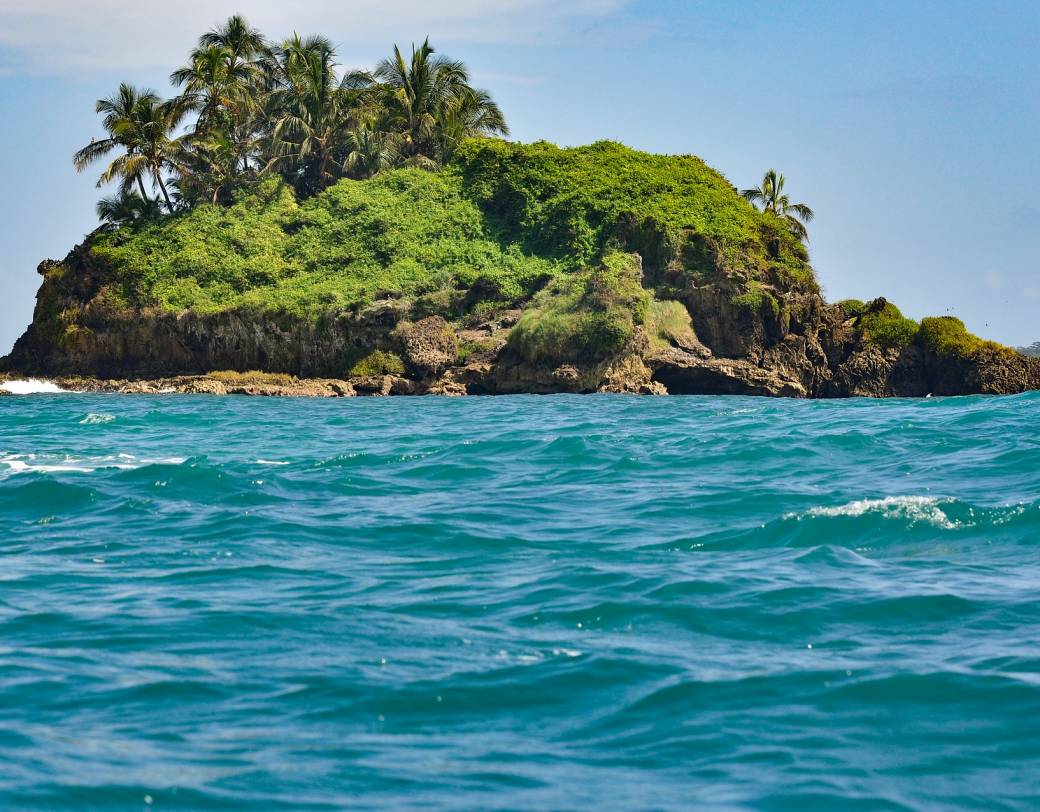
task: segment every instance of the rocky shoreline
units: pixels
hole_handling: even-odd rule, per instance
[[[10,379],[40,378],[72,391],[316,397],[586,393],[737,395],[804,398],[897,397],[1015,393],[1040,388],[1040,360],[970,335],[959,320],[945,317],[910,323],[887,301],[827,303],[819,293],[783,282],[758,283],[749,299],[747,280],[720,271],[696,277],[674,263],[648,267],[639,253],[629,253],[623,273],[641,298],[630,304],[621,293],[604,288],[605,273],[593,271],[580,278],[585,292],[580,313],[551,309],[570,294],[547,289],[533,299],[483,314],[468,305],[474,290],[457,290],[443,300],[388,296],[365,306],[330,312],[318,319],[296,319],[253,311],[207,313],[112,308],[105,303],[109,274],[97,268],[85,244],[60,263],[44,262],[39,270],[43,278],[33,323],[0,364],[0,374]],[[670,291],[667,300],[651,296],[648,286]],[[909,324],[914,335],[897,334]]]

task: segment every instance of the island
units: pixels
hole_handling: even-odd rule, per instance
[[[127,85],[98,103],[109,137],[91,141],[75,158],[80,169],[115,152],[99,183],[118,182],[120,194],[98,204],[102,225],[60,261],[45,260],[33,321],[0,366],[6,377],[33,376],[92,391],[344,395],[565,393],[734,394],[810,398],[1001,394],[1040,388],[1040,360],[973,335],[953,316],[910,320],[888,300],[826,302],[808,257],[805,225],[813,211],[788,199],[782,174],[768,172],[759,187],[742,191],[695,155],[648,155],[609,140],[578,148],[508,142],[505,120],[487,92],[470,87],[465,65],[436,55],[427,41],[405,57],[398,48],[371,73],[337,74],[328,41],[295,37],[274,47],[237,17],[202,38],[188,65],[171,77],[183,93],[168,102]]]

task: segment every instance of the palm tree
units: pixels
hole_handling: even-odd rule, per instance
[[[471,86],[465,64],[436,54],[428,38],[405,59],[399,47],[371,73],[358,71],[339,77],[332,44],[323,37],[293,37],[274,48],[239,15],[199,37],[186,65],[170,74],[180,95],[166,103],[155,93],[123,83],[114,96],[96,102],[107,134],[76,152],[73,160],[78,171],[114,152],[97,185],[118,181],[121,196],[105,200],[106,222],[123,222],[115,204],[138,205],[127,196],[132,188],[141,201],[150,202],[148,181],[168,212],[200,202],[230,203],[236,190],[254,182],[262,173],[277,171],[303,195],[315,194],[341,178],[367,178],[389,167],[405,165],[433,169],[449,161],[462,141],[471,136],[509,134],[503,113],[487,92]],[[188,132],[176,137],[178,124],[189,114],[193,120]]]
[[[773,214],[785,221],[791,233],[801,240],[806,240],[808,235],[804,224],[812,221],[815,212],[805,203],[791,203],[787,194],[783,192],[785,180],[783,173],[778,175],[774,169],[770,169],[765,175],[761,187],[742,190],[741,195],[751,203],[761,203],[763,211]]]
[[[455,143],[459,138],[479,134],[508,134],[504,116],[486,92],[476,90],[469,85],[468,71],[463,63],[440,56],[434,56],[435,51],[427,38],[418,50],[413,46],[410,62],[406,62],[399,48],[395,44],[393,58],[381,60],[374,73],[374,78],[383,84],[389,129],[400,133],[399,153],[405,163],[433,167],[443,154],[440,132],[446,123],[453,130],[447,143]]]
[[[394,165],[397,159],[396,140],[392,133],[382,132],[376,129],[371,121],[365,121],[358,128],[348,131],[344,140],[344,149],[343,166],[348,176],[357,179],[369,178],[381,171]]]
[[[169,213],[175,210],[164,180],[165,173],[170,170],[177,171],[178,167],[177,158],[182,152],[183,146],[179,139],[172,137],[182,113],[176,106],[168,103],[150,103],[141,105],[133,127],[133,141],[154,183],[160,190]],[[107,182],[107,177],[103,174],[101,180]]]
[[[297,35],[283,43],[276,51],[275,87],[269,101],[274,122],[269,141],[270,159],[264,171],[281,170],[305,195],[321,191],[346,173],[344,155],[350,133],[368,118],[368,91],[354,74],[339,82],[335,70],[335,52],[330,42],[322,37],[301,38]]]
[[[127,191],[123,190],[116,195],[102,198],[97,204],[96,209],[98,217],[104,230],[113,230],[121,226],[139,223],[157,218],[160,213],[159,205],[155,201],[144,198],[134,190]]]
[[[223,47],[230,49],[236,61],[251,62],[263,59],[270,54],[270,48],[263,34],[257,29],[251,28],[242,16],[234,15],[227,20],[224,25],[211,30],[200,37],[199,44],[200,48]]]
[[[236,146],[243,171],[247,171],[257,143],[256,134],[264,125],[261,113],[263,97],[268,88],[271,57],[271,50],[262,34],[248,25],[243,17],[235,15],[224,24],[202,35],[191,55],[189,64],[171,73],[171,84],[184,88],[176,103],[183,112],[195,112],[197,116],[193,134],[207,137],[219,130],[226,134]]]
[[[109,136],[100,140],[92,139],[89,144],[76,152],[73,157],[74,167],[81,173],[86,167],[120,147],[125,150],[124,154],[117,157],[104,172],[97,184],[99,188],[109,181],[118,177],[121,181],[121,189],[125,192],[136,183],[142,199],[149,199],[142,180],[147,168],[146,162],[140,154],[136,135],[138,121],[143,111],[160,103],[159,97],[151,90],[142,91],[123,82],[115,95],[97,101],[95,107],[97,113],[104,115],[102,124]]]
[[[178,174],[171,184],[175,190],[175,196],[189,207],[200,199],[213,204],[231,202],[233,191],[243,183],[243,172],[239,166],[239,149],[233,138],[226,132],[215,130],[211,132],[191,136],[176,161]],[[247,177],[251,178],[255,174],[249,171]]]
[[[501,110],[486,91],[467,87],[459,96],[444,106],[437,117],[438,131],[438,144],[441,162],[446,163],[451,158],[459,144],[466,138],[479,135],[508,134],[508,128]]]
[[[221,121],[221,113],[229,114],[239,107],[248,105],[252,90],[251,81],[257,75],[254,68],[235,59],[233,52],[225,46],[213,45],[193,52],[190,64],[173,72],[170,79],[173,86],[185,88],[176,102],[185,110],[199,114],[195,130],[205,130],[232,123],[227,121]]]

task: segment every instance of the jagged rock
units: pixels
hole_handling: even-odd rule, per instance
[[[577,368],[569,363],[558,367],[552,370],[551,375],[552,380],[563,388],[570,389],[579,385],[582,377]]]
[[[356,377],[350,379],[348,383],[358,396],[389,396],[414,395],[422,393],[423,388],[414,381],[404,377],[393,375],[378,375],[374,376]]]
[[[389,396],[393,385],[393,377],[389,375],[381,375],[377,376],[354,377],[348,381],[358,396]]]
[[[633,335],[609,357],[572,348],[564,357],[518,353],[507,338],[524,311],[514,306],[491,317],[470,315],[462,335],[466,362],[460,361],[459,336],[442,315],[411,321],[423,310],[400,298],[386,298],[372,305],[306,319],[235,311],[207,314],[118,309],[106,291],[111,281],[93,261],[88,242],[74,249],[62,263],[43,262],[39,269],[44,278],[32,324],[0,367],[18,377],[49,377],[65,389],[153,394],[170,392],[327,397],[366,395],[634,392],[642,393],[737,394],[801,397],[900,396],[1013,393],[1040,387],[1040,362],[988,343],[960,357],[946,357],[917,340],[899,349],[885,349],[868,341],[861,326],[864,317],[885,312],[887,301],[877,298],[851,319],[839,306],[827,304],[811,287],[792,285],[777,274],[721,268],[717,246],[692,242],[686,247],[704,254],[683,259],[710,268],[706,273],[689,274],[659,241],[666,238],[641,222],[623,223],[630,249],[648,252],[643,274],[659,274],[652,283],[686,305],[691,324],[689,335],[674,331],[647,338],[648,325],[632,323]],[[361,359],[390,349],[400,353],[406,374],[339,379]],[[294,381],[219,379],[206,373],[221,370],[258,370],[300,377]],[[765,305],[751,307],[745,294],[752,280]]]
[[[772,371],[763,369],[743,360],[720,358],[703,358],[675,349],[656,353],[646,360],[653,371],[653,379],[665,386],[670,394],[728,394],[793,397],[806,397],[808,392],[800,382],[784,378]]]
[[[426,394],[446,396],[454,397],[467,395],[468,393],[466,386],[460,383],[448,381],[440,381],[428,388]]]
[[[229,389],[224,383],[212,379],[204,378],[194,379],[185,384],[181,391],[191,394],[213,394],[218,395],[229,394]]]
[[[456,360],[458,356],[458,340],[455,332],[442,316],[431,316],[416,322],[401,322],[392,335],[400,342],[402,357],[409,372],[418,377],[432,377],[437,375]]]

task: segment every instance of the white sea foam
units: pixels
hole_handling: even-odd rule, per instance
[[[261,459],[257,459],[255,464],[274,466],[286,466],[292,464],[287,461],[276,461]]]
[[[787,518],[801,519],[807,517],[858,517],[870,514],[875,514],[887,518],[908,520],[913,523],[924,522],[943,529],[954,529],[959,526],[959,522],[952,521],[941,507],[947,500],[931,497],[907,495],[909,496],[894,496],[877,499],[856,500],[840,506],[814,507],[802,514],[788,514]]]
[[[116,417],[114,415],[103,413],[90,413],[78,422],[82,425],[95,425],[106,424],[115,421]]]
[[[0,475],[10,475],[26,473],[91,473],[100,469],[134,470],[148,465],[165,464],[178,465],[185,462],[187,458],[179,457],[155,458],[138,458],[133,455],[123,454],[88,457],[80,457],[72,455],[22,454],[0,455]]]
[[[36,379],[29,379],[25,380],[12,380],[0,382],[0,389],[10,394],[18,395],[62,393],[67,391],[50,382]]]

